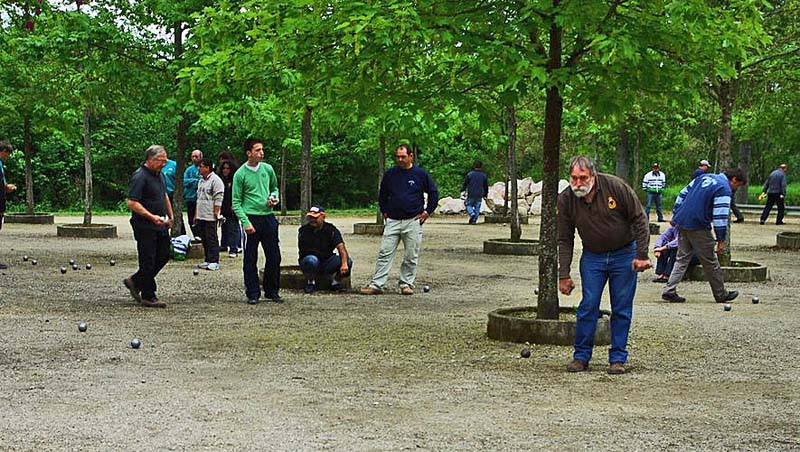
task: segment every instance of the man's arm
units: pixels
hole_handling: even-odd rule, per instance
[[[730,192],[721,187],[715,191],[712,207],[712,222],[717,240],[717,242],[725,242],[727,234],[728,218],[730,210],[730,205],[731,199]]]
[[[688,192],[694,184],[700,177],[694,179],[686,186],[681,190],[674,204],[673,209],[673,213],[677,213],[680,207],[688,194]]]
[[[280,196],[278,179],[273,167],[270,165],[268,166],[269,176],[269,198],[275,201],[270,203],[270,207],[276,205],[280,202]]]
[[[631,263],[635,271],[643,271],[651,267],[648,250],[650,237],[648,220],[633,189],[625,185],[622,189],[621,197],[626,208],[628,220],[632,226],[635,236],[637,247],[636,255]]]
[[[465,177],[461,187],[460,192],[462,192],[466,191],[468,185],[469,179],[469,173],[467,173],[467,174]]]
[[[483,196],[484,198],[488,197],[488,175],[484,173],[483,178]]]
[[[158,226],[164,226],[169,225],[170,221],[165,222],[158,216],[151,213],[138,201],[131,199],[127,199],[127,205],[130,210],[136,214],[157,225]]]
[[[339,271],[342,276],[347,275],[349,271],[348,260],[348,253],[345,246],[344,242],[341,242],[335,246],[340,258],[341,263]]]
[[[214,218],[219,219],[220,215],[221,206],[223,202],[225,190],[225,186],[221,179],[215,177],[212,187],[213,191],[213,206]]]
[[[389,194],[389,183],[388,181],[390,173],[391,172],[387,171],[381,180],[379,191],[379,210],[383,213],[385,219],[388,210]]]
[[[246,214],[243,206],[244,198],[244,176],[238,171],[234,175],[232,186],[231,205],[234,212],[246,231],[249,229],[248,233],[252,233],[254,230]]]

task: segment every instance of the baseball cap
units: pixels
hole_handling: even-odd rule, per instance
[[[704,159],[703,158],[700,162],[700,166],[708,166],[710,165],[708,160]]]
[[[307,213],[307,216],[310,216],[316,218],[324,214],[325,212],[324,208],[320,206],[312,206]]]
[[[657,167],[660,165],[657,163],[653,163],[652,167],[653,165],[653,167]]]

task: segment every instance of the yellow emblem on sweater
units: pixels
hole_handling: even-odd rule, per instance
[[[614,198],[610,196],[608,198],[608,208],[611,209],[615,209],[617,206],[617,204]]]

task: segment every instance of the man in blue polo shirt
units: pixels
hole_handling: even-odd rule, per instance
[[[438,190],[431,176],[424,170],[413,165],[414,153],[408,145],[403,144],[396,148],[397,165],[386,172],[381,182],[379,197],[380,209],[386,222],[374,274],[368,286],[361,288],[360,293],[366,295],[381,294],[386,283],[395,253],[400,242],[404,244],[404,258],[402,263],[399,284],[400,294],[412,296],[422,239],[422,226],[438,205]],[[428,195],[426,206],[424,194]]]
[[[685,273],[694,254],[699,259],[711,287],[715,301],[719,303],[731,301],[738,296],[738,291],[727,291],[724,286],[723,274],[717,257],[724,249],[728,225],[728,221],[732,192],[746,183],[746,177],[741,169],[737,168],[722,174],[706,174],[692,180],[680,193],[674,204],[672,223],[678,227],[679,232],[677,258],[662,295],[663,300],[672,303],[684,303],[686,299],[678,295],[676,290]],[[716,237],[716,244],[711,232],[712,224]]]

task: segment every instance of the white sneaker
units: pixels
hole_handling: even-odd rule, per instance
[[[238,256],[237,253],[229,253],[229,258],[236,258]]]
[[[219,270],[220,267],[218,263],[209,263],[206,269],[210,271],[215,271]]]
[[[208,269],[208,266],[211,265],[207,262],[202,262],[200,265],[199,263],[197,267],[201,269]]]

